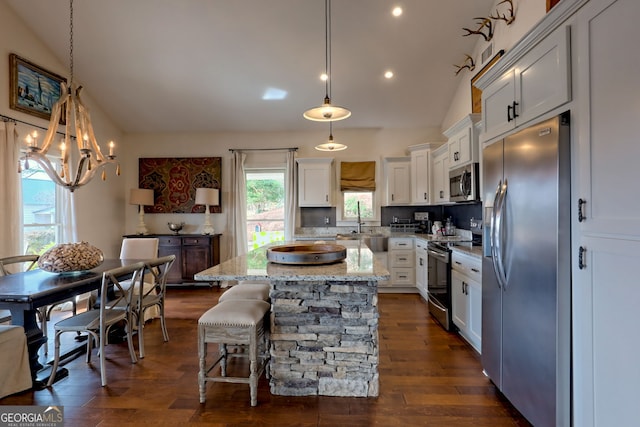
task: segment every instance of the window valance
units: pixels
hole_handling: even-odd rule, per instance
[[[340,185],[341,191],[375,191],[375,173],[376,161],[367,161],[365,162],[341,162]]]

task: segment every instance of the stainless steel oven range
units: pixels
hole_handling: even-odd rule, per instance
[[[429,311],[432,315],[441,325],[447,331],[456,330],[452,320],[452,303],[451,280],[451,250],[444,244],[432,241],[428,243],[428,278],[427,283]]]

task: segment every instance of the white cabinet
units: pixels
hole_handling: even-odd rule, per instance
[[[428,264],[427,241],[420,238],[415,238],[415,281],[418,291],[426,301],[428,298],[428,294],[427,290],[428,282]]]
[[[444,132],[448,139],[448,147],[449,169],[454,169],[470,163],[479,161],[479,142],[480,124],[481,114],[471,114],[466,116]]]
[[[390,285],[396,287],[415,287],[415,274],[414,263],[415,259],[414,246],[414,239],[411,237],[390,237],[388,243],[388,259],[390,275]]]
[[[332,194],[333,184],[333,159],[321,158],[301,158],[297,159],[298,167],[298,205],[301,207],[323,207],[332,206],[333,202]]]
[[[387,205],[409,205],[411,201],[411,187],[410,183],[411,173],[411,157],[384,158],[387,192]]]
[[[572,182],[572,269],[573,405],[574,413],[573,426],[608,426],[637,425],[640,418],[638,399],[640,339],[637,328],[640,323],[640,287],[638,283],[638,267],[640,263],[640,200],[637,196],[639,145],[638,140],[638,120],[640,113],[637,76],[633,70],[640,70],[640,57],[638,53],[637,21],[640,16],[640,2],[636,0],[591,0],[576,15],[573,53],[574,63],[575,106],[572,110],[572,124],[575,186]]]
[[[452,310],[453,322],[459,329],[459,333],[473,346],[476,351],[481,352],[481,315],[482,310],[481,263],[481,259],[470,255],[464,254],[455,249],[452,253]]]
[[[445,144],[432,152],[432,181],[433,183],[432,198],[434,204],[440,204],[449,202],[449,153],[448,144]]]
[[[485,134],[483,139],[488,140],[505,133],[569,101],[571,97],[569,47],[570,26],[561,26],[530,50],[499,78],[486,87],[482,87],[482,118]]]
[[[410,171],[411,181],[411,203],[415,205],[427,205],[431,203],[433,199],[431,193],[430,181],[431,159],[431,144],[420,144],[411,146],[406,150],[410,153],[411,163]]]

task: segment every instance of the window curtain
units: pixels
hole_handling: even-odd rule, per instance
[[[246,154],[238,151],[234,151],[232,159],[232,183],[230,195],[231,200],[230,219],[229,229],[231,230],[230,249],[229,253],[232,257],[242,255],[247,253],[248,239],[247,240],[246,202],[246,183],[244,165],[246,158]]]
[[[284,235],[285,241],[292,241],[295,233],[296,205],[296,191],[297,187],[296,183],[295,162],[295,151],[288,151],[286,155],[285,186],[285,201],[284,224]]]
[[[75,200],[75,193],[72,192],[65,189],[59,189],[58,192],[60,194],[59,198],[60,202],[58,205],[60,208],[59,219],[62,225],[61,234],[61,243],[78,242],[76,221]]]
[[[375,161],[369,161],[365,162],[341,162],[340,185],[340,191],[362,191],[375,191]]]
[[[22,225],[21,216],[21,184],[20,175],[17,171],[19,156],[19,150],[16,126],[14,123],[4,122],[0,122],[0,191],[3,195],[3,207],[0,211],[0,234],[2,237],[0,240],[0,257],[13,256],[18,255],[22,253],[21,236]]]

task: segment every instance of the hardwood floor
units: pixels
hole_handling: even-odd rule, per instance
[[[0,400],[1,405],[56,405],[64,407],[65,426],[138,426],[144,424],[159,426],[195,425],[234,426],[523,426],[529,425],[482,373],[479,357],[462,339],[441,329],[429,316],[426,305],[417,294],[379,294],[380,394],[378,398],[297,397],[275,396],[270,394],[267,380],[263,377],[260,382],[257,407],[249,407],[249,385],[231,384],[208,384],[206,404],[200,405],[198,398],[197,320],[202,313],[216,303],[221,291],[217,288],[169,288],[166,314],[170,338],[169,343],[163,343],[159,320],[148,323],[145,330],[146,357],[135,365],[130,362],[126,343],[112,344],[107,347],[107,366],[108,386],[100,387],[99,358],[93,355],[91,364],[87,365],[82,356],[68,363],[69,376],[48,389],[21,393]]]

